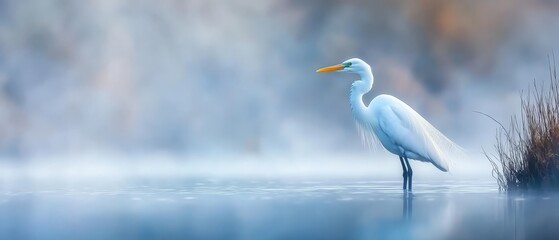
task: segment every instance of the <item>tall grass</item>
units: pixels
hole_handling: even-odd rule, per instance
[[[520,116],[512,116],[510,125],[508,129],[502,125],[496,136],[496,154],[486,154],[493,167],[493,175],[496,179],[501,191],[551,190],[559,190],[559,84],[554,60],[552,66],[550,59],[550,81],[549,86],[544,87],[534,83],[531,89],[526,93],[521,93],[521,111]]]

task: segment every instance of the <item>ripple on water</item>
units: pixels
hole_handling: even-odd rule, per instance
[[[25,195],[44,196],[48,195],[69,196],[103,196],[131,195],[135,198],[163,195],[190,200],[202,197],[209,197],[216,196],[248,198],[253,197],[260,200],[294,198],[310,199],[319,198],[344,199],[348,198],[365,200],[373,198],[377,200],[389,198],[400,198],[402,193],[401,181],[341,181],[335,184],[331,181],[306,181],[296,182],[268,181],[264,182],[254,181],[238,181],[234,182],[220,181],[209,183],[203,182],[190,182],[186,185],[180,185],[182,181],[174,186],[165,186],[159,187],[151,185],[128,186],[117,191],[112,185],[109,191],[99,187],[95,188],[87,187],[61,189],[38,189],[34,191],[6,191],[1,194],[9,198]],[[490,182],[473,182],[448,181],[440,183],[430,182],[415,184],[413,193],[417,195],[434,194],[439,197],[443,194],[458,194],[481,193],[485,194],[498,193],[498,189],[496,185]],[[507,198],[505,196],[495,195],[495,197]],[[160,198],[159,201],[168,201]]]

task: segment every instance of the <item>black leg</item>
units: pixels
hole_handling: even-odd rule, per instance
[[[406,169],[405,162],[404,164],[404,160],[401,156],[400,158],[399,156],[402,167],[403,171],[402,177],[403,175],[403,189],[406,190],[408,177],[408,171]]]
[[[404,157],[407,169],[408,179],[408,190],[411,191],[412,189],[412,178],[413,172],[411,167],[409,163],[409,161],[407,157]]]

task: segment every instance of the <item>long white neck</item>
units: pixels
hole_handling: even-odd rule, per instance
[[[368,106],[363,102],[363,96],[371,90],[373,85],[374,79],[370,68],[368,67],[356,73],[360,75],[361,79],[354,82],[351,87],[350,94],[350,102],[351,110],[354,116],[359,122],[364,123],[366,118]]]

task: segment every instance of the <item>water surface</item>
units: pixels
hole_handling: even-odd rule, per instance
[[[7,239],[267,239],[557,239],[559,235],[559,215],[558,196],[553,194],[539,195],[508,195],[499,193],[494,182],[474,181],[452,181],[414,182],[414,193],[403,193],[400,181],[356,180],[298,180],[258,179],[254,180],[194,179],[134,179],[122,183],[20,183],[2,187],[0,194],[0,239]]]

